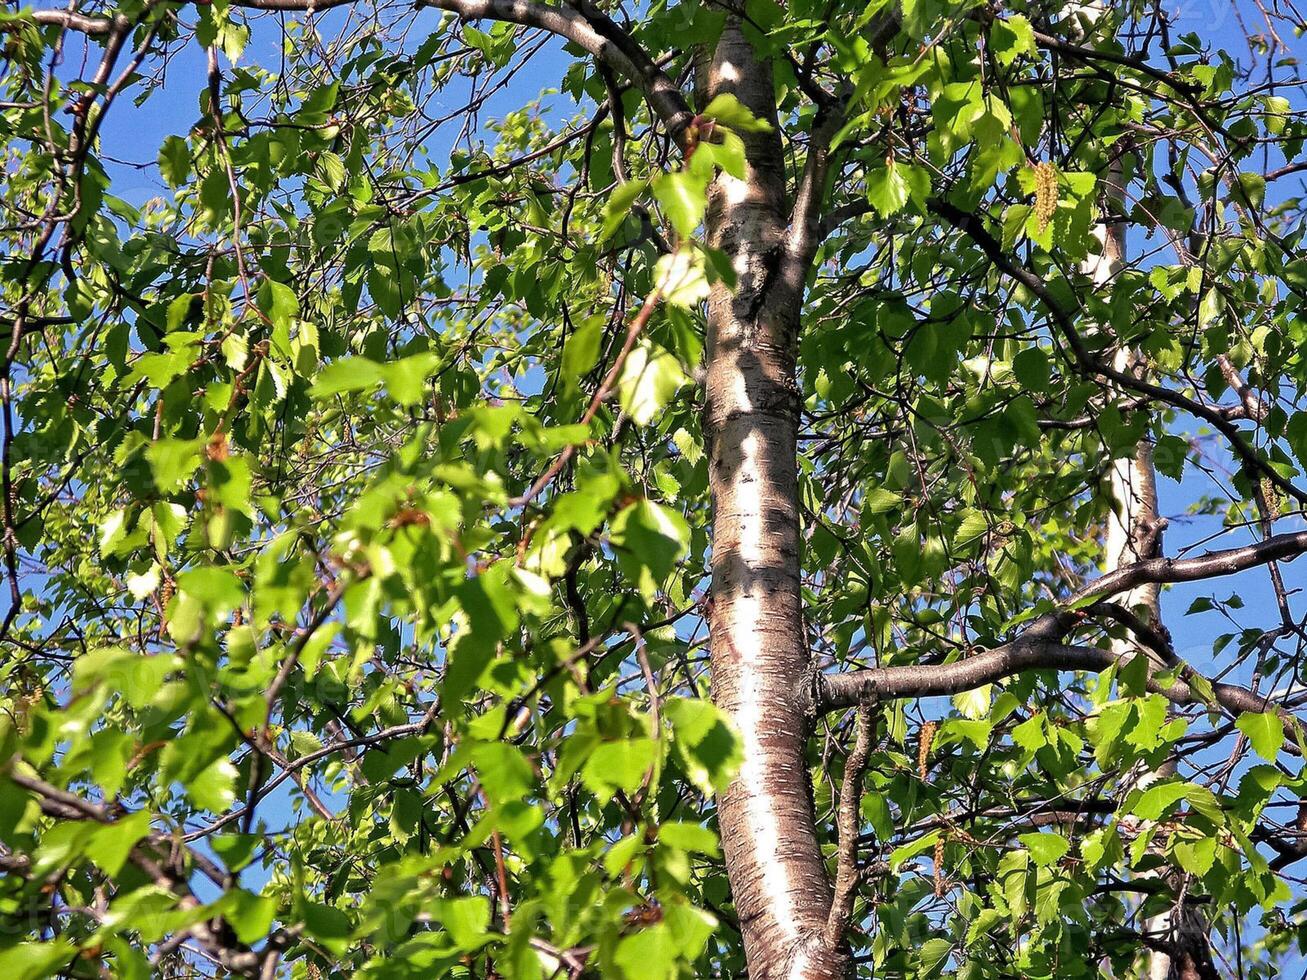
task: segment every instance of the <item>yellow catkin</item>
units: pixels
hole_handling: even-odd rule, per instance
[[[942,835],[935,843],[933,856],[934,872],[934,893],[936,897],[942,897],[946,890],[943,869],[945,853],[945,842]]]
[[[1266,509],[1265,518],[1271,521],[1276,520],[1281,516],[1279,506],[1278,494],[1274,485],[1269,478],[1263,477],[1261,481],[1261,490]]]
[[[934,736],[937,730],[937,723],[933,721],[928,721],[923,723],[920,729],[917,761],[919,778],[923,781],[927,780],[929,755]]]
[[[1035,203],[1034,214],[1041,233],[1045,230],[1055,214],[1058,204],[1058,170],[1051,162],[1041,162],[1034,167],[1035,189]]]

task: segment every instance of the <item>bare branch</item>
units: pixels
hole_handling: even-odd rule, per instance
[[[1104,597],[1121,593],[1146,583],[1170,584],[1225,576],[1275,561],[1291,560],[1307,551],[1307,531],[1275,535],[1246,547],[1209,552],[1187,559],[1156,557],[1125,565],[1088,583],[1075,593],[1072,602],[1078,602],[1089,597]]]
[[[868,699],[895,699],[953,695],[981,687],[1030,670],[1103,671],[1123,659],[1109,650],[1022,638],[1009,644],[948,664],[923,664],[882,667],[832,675],[820,675],[816,682],[817,713],[821,714],[857,704]],[[1268,710],[1269,700],[1241,686],[1221,683],[1210,683],[1217,703],[1231,712]],[[1156,677],[1149,677],[1148,688],[1180,706],[1202,701],[1190,684],[1178,679],[1166,687]]]
[[[603,17],[598,24],[574,10],[526,0],[419,0],[419,5],[446,10],[468,20],[485,19],[516,23],[541,29],[571,41],[639,86],[652,110],[661,118],[672,136],[684,147],[685,132],[694,116],[678,86],[663,72],[640,45],[608,18]],[[295,4],[300,0],[255,0],[248,4],[236,1],[245,5],[286,2]]]
[[[834,895],[825,930],[825,941],[828,946],[835,947],[842,943],[852,915],[854,898],[860,878],[857,862],[860,820],[859,813],[863,778],[870,749],[873,726],[873,709],[871,704],[864,703],[859,706],[856,716],[856,734],[855,743],[847,758],[838,802],[837,821],[838,842],[836,878],[834,884]]]
[[[66,10],[39,10],[31,12],[32,19],[42,25],[54,25],[90,36],[100,36],[107,35],[121,25],[130,25],[125,15],[115,19],[89,16]]]
[[[818,677],[815,710],[819,714],[856,704],[868,698],[905,698],[956,694],[1032,669],[1103,671],[1121,658],[1105,649],[1063,645],[1060,641],[1074,621],[1063,612],[1042,617],[1022,635],[1004,646],[949,664],[921,664],[884,667]],[[1219,577],[1275,561],[1292,558],[1307,551],[1307,531],[1273,536],[1247,547],[1210,552],[1189,559],[1153,558],[1131,563],[1088,583],[1073,595],[1068,605],[1115,595],[1148,583],[1165,584]],[[1231,710],[1265,711],[1268,701],[1243,687],[1214,683],[1218,702]],[[1179,681],[1165,689],[1150,681],[1156,690],[1177,704],[1190,704],[1194,698],[1187,685]]]
[[[657,64],[639,43],[609,18],[596,10],[584,16],[576,10],[523,0],[418,0],[417,7],[431,7],[451,12],[466,20],[497,20],[542,29],[574,43],[639,86],[652,110],[662,119],[668,131],[679,144],[684,146],[685,132],[694,116],[679,87]],[[117,19],[87,16],[66,11],[37,11],[31,15],[38,23],[59,25],[91,36],[108,35],[115,29]],[[252,10],[315,13],[347,5],[357,0],[233,0],[233,6]]]

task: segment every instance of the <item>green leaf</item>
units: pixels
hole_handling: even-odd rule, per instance
[[[151,466],[156,487],[164,494],[174,494],[187,484],[200,464],[204,440],[187,440],[163,439],[152,442],[146,447],[145,454]]]
[[[444,680],[444,697],[454,703],[476,684],[493,657],[498,644],[509,630],[515,627],[517,619],[515,606],[506,590],[507,567],[502,563],[461,584],[457,594],[462,607],[463,623],[453,645]]]
[[[636,181],[629,181],[618,186],[609,196],[604,206],[599,241],[606,241],[620,228],[638,198],[649,186],[648,182]]]
[[[925,169],[913,164],[905,164],[891,158],[885,166],[875,168],[868,172],[866,179],[866,192],[868,201],[882,217],[889,217],[901,210],[911,200],[921,207],[930,195],[931,183],[930,175]]]
[[[239,888],[228,891],[221,904],[224,919],[231,924],[239,941],[246,944],[256,943],[266,937],[271,927],[279,905],[275,899],[254,894]]]
[[[686,171],[676,171],[661,175],[654,180],[652,186],[653,194],[675,229],[678,236],[683,239],[691,237],[703,218],[707,201],[705,180],[697,175]]]
[[[199,772],[185,786],[186,794],[195,805],[201,809],[216,813],[220,813],[230,807],[235,800],[238,771],[229,759],[223,758],[216,761]]]
[[[1036,714],[1012,729],[1011,736],[1014,743],[1033,753],[1047,745],[1049,741],[1042,714]]]
[[[645,596],[651,596],[666,579],[688,550],[690,530],[682,514],[647,499],[642,499],[621,510],[612,521],[610,540],[618,552],[619,563],[627,573],[637,581]]]
[[[987,684],[980,687],[954,695],[952,699],[953,705],[963,717],[974,720],[984,718],[990,713],[992,685]]]
[[[1145,751],[1150,751],[1160,746],[1169,705],[1165,698],[1157,693],[1134,699],[1133,706],[1138,720],[1126,735],[1126,741]]]
[[[383,365],[362,357],[350,357],[332,363],[320,372],[311,389],[312,397],[320,399],[328,398],[343,392],[362,390],[373,387],[383,381],[386,377]]]
[[[942,938],[932,938],[921,944],[917,951],[921,971],[923,976],[936,976],[944,965],[948,956],[952,953],[953,945],[949,940]]]
[[[742,760],[741,743],[727,716],[709,701],[683,698],[671,698],[664,704],[664,713],[674,730],[672,744],[680,764],[696,787],[706,795],[723,791],[734,776]]]
[[[710,293],[710,286],[703,254],[699,250],[685,248],[661,257],[656,264],[655,277],[658,288],[667,302],[675,306],[690,308],[695,306]]]
[[[471,757],[477,769],[482,786],[492,805],[521,800],[527,796],[535,783],[535,775],[531,766],[515,746],[503,743],[479,743],[472,748]]]
[[[162,391],[168,387],[174,380],[186,374],[194,361],[194,347],[187,346],[167,353],[147,354],[140,356],[135,362],[128,378],[146,380],[152,388]]]
[[[1033,859],[1038,866],[1045,867],[1054,865],[1066,855],[1070,848],[1070,842],[1060,835],[1053,833],[1027,833],[1018,835],[1019,840],[1030,852]]]
[[[271,279],[265,278],[258,288],[258,303],[260,308],[268,317],[274,327],[289,330],[292,322],[300,313],[299,300],[294,290],[289,286]]]
[[[1130,660],[1120,667],[1118,674],[1118,683],[1123,693],[1136,697],[1143,697],[1147,690],[1147,683],[1150,665],[1147,656],[1142,653],[1136,653]]]
[[[677,961],[677,949],[669,930],[661,923],[634,932],[620,940],[614,958],[622,976],[628,980],[673,980],[677,975],[674,965]]]
[[[387,363],[383,366],[382,371],[388,393],[398,403],[405,406],[420,404],[425,398],[427,381],[438,369],[441,363],[438,355],[427,351]]]
[[[618,397],[622,408],[637,425],[648,425],[657,418],[679,388],[689,380],[675,356],[646,340],[642,340],[627,354],[617,383]]]
[[[1232,189],[1234,198],[1239,204],[1258,209],[1262,207],[1264,201],[1266,188],[1266,180],[1262,175],[1251,172],[1242,172],[1237,175],[1235,184]]]
[[[1273,762],[1277,759],[1284,742],[1284,727],[1278,712],[1273,710],[1265,712],[1242,712],[1236,721],[1236,728],[1246,736],[1257,754],[1268,761]]]
[[[598,316],[584,318],[565,340],[561,360],[561,369],[564,377],[573,383],[593,368],[598,358],[606,319]]]
[[[1224,300],[1219,290],[1213,287],[1208,289],[1200,302],[1198,312],[1198,324],[1201,329],[1205,329],[1221,316],[1225,306]]]
[[[919,855],[933,850],[942,835],[937,829],[895,848],[891,853],[888,862],[892,869],[899,869],[906,863]]]
[[[1189,873],[1201,876],[1206,874],[1212,867],[1215,862],[1218,843],[1215,838],[1200,838],[1195,840],[1177,841],[1172,845],[1172,852],[1178,865]]]
[[[210,845],[230,871],[238,872],[249,864],[258,848],[265,841],[261,835],[232,833],[215,835],[210,838]]]
[[[57,939],[48,943],[20,942],[0,952],[0,974],[10,980],[41,980],[46,977],[64,974],[66,965],[73,960],[77,950],[67,940]]]
[[[704,118],[711,119],[738,132],[770,132],[773,127],[768,121],[758,118],[731,93],[721,93],[710,101],[701,114]]]
[[[1124,849],[1115,826],[1107,826],[1089,832],[1082,840],[1080,849],[1088,869],[1095,873],[1103,867],[1119,863],[1124,857]]]
[[[488,933],[491,920],[491,909],[489,900],[481,895],[441,899],[436,905],[436,917],[459,949],[472,950],[480,948],[490,937]]]
[[[342,955],[349,945],[353,929],[349,916],[342,910],[323,903],[304,901],[302,914],[307,933],[321,944],[338,955]]]
[[[993,729],[993,723],[987,720],[971,720],[955,718],[949,718],[941,726],[941,736],[948,736],[956,740],[964,739],[971,742],[978,751],[986,751]]]
[[[715,177],[717,167],[739,180],[747,180],[747,162],[745,145],[742,138],[734,132],[724,128],[713,131],[711,141],[702,141],[697,145],[690,163],[689,172],[709,180]]]
[[[149,961],[142,952],[128,941],[120,937],[112,937],[105,942],[105,948],[113,954],[112,975],[118,980],[151,980],[151,967]]]
[[[232,333],[223,340],[222,345],[223,356],[227,364],[233,371],[240,372],[245,368],[248,362],[249,348],[247,339],[240,334]]]
[[[144,572],[138,573],[129,573],[126,578],[128,590],[135,599],[140,600],[154,593],[161,583],[161,568],[158,562],[152,562]]]
[[[1015,14],[1005,18],[995,20],[992,25],[990,38],[994,53],[1000,64],[1008,67],[1022,54],[1036,54],[1034,31],[1029,19],[1021,15]]]
[[[615,788],[631,793],[639,787],[654,763],[656,743],[649,738],[632,738],[602,743],[593,750],[582,770],[582,777],[588,787],[601,796]]]
[[[191,151],[188,143],[180,137],[171,134],[164,141],[159,152],[158,161],[160,174],[168,185],[175,188],[187,184],[191,170]]]
[[[150,832],[150,813],[146,810],[141,810],[108,824],[99,827],[90,834],[85,849],[86,854],[108,875],[117,876],[137,843]]]
[[[1146,820],[1157,820],[1187,795],[1187,784],[1173,781],[1154,785],[1145,790],[1130,808],[1132,813]]]
[[[903,502],[901,495],[883,487],[876,487],[867,494],[863,502],[863,511],[869,514],[874,515],[886,513],[901,506]]]
[[[989,530],[989,521],[986,514],[981,511],[968,509],[964,512],[962,520],[953,538],[955,547],[962,547],[972,543],[983,537]]]
[[[99,686],[122,694],[129,705],[137,709],[148,705],[158,692],[167,675],[177,670],[181,662],[177,655],[166,653],[144,656],[120,647],[108,647],[89,652],[76,660],[73,673],[73,690],[82,693]]]
[[[660,843],[688,852],[700,853],[712,857],[717,857],[720,852],[717,836],[712,830],[699,824],[682,821],[669,821],[661,824],[658,829],[658,839]]]
[[[1018,380],[1027,390],[1038,391],[1043,390],[1051,381],[1051,371],[1047,354],[1040,347],[1029,347],[1018,353],[1013,360],[1013,370]]]

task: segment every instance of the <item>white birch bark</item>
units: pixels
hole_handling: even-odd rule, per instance
[[[1157,482],[1151,441],[1142,439],[1130,456],[1112,461],[1108,478],[1110,510],[1106,526],[1104,571],[1109,573],[1125,565],[1153,557],[1160,552],[1160,535],[1163,527],[1158,508]],[[1204,976],[1201,967],[1208,959],[1207,926],[1198,913],[1182,905],[1150,917],[1142,925],[1145,934],[1179,946],[1184,952],[1178,959],[1158,949],[1146,953],[1146,980],[1182,980]],[[1083,271],[1090,277],[1096,289],[1107,288],[1123,268],[1126,254],[1125,187],[1130,177],[1119,155],[1108,168],[1103,191],[1104,219],[1094,230],[1101,250],[1085,262]],[[1147,582],[1121,595],[1120,601],[1143,622],[1153,628],[1161,627],[1160,584]],[[1145,369],[1139,352],[1123,346],[1114,354],[1114,366],[1121,372],[1137,372]],[[1141,770],[1133,775],[1134,786],[1142,786],[1175,773],[1173,762],[1152,770]],[[1127,637],[1115,642],[1115,653],[1128,658],[1140,646]],[[1166,667],[1151,650],[1143,650],[1158,669]]]
[[[811,721],[795,692],[809,668],[810,653],[802,617],[800,524],[798,503],[797,436],[800,402],[795,376],[804,266],[784,248],[788,219],[786,180],[778,134],[746,134],[747,172],[743,181],[722,173],[711,186],[706,220],[709,244],[729,255],[739,280],[736,290],[717,283],[709,297],[705,421],[714,516],[710,626],[714,701],[732,718],[742,738],[743,762],[737,778],[719,800],[719,821],[724,852],[751,980],[837,980],[849,970],[845,951],[827,942],[823,933],[833,896],[820,850],[805,752]],[[758,117],[777,123],[772,73],[737,26],[728,22],[705,74],[707,98],[731,92]]]

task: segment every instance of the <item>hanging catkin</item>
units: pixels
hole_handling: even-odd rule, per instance
[[[917,761],[919,778],[923,781],[927,780],[929,754],[933,738],[937,730],[937,723],[933,721],[927,721],[922,724],[919,734],[918,755]]]
[[[1047,228],[1054,216],[1058,205],[1058,171],[1052,163],[1045,161],[1034,166],[1035,190],[1035,202],[1034,215],[1041,234]]]

